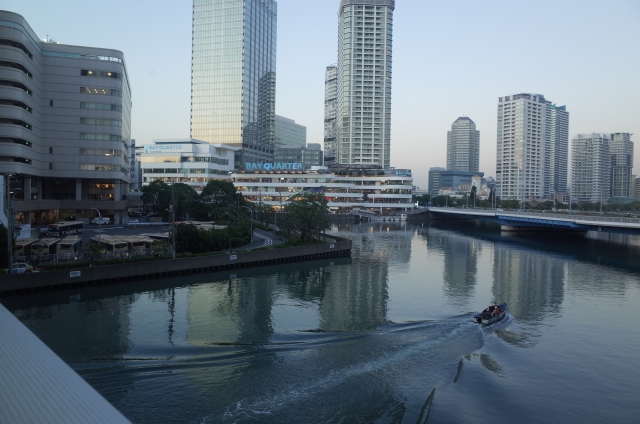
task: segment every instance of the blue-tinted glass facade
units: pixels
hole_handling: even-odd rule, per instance
[[[193,0],[191,136],[190,137],[216,144],[225,144],[242,147],[241,155],[236,158],[236,163],[273,161],[274,143],[277,3],[272,0]]]

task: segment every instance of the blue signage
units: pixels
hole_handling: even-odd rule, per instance
[[[245,163],[246,170],[262,170],[266,171],[275,170],[303,170],[303,163]]]

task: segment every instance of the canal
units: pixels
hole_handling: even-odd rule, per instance
[[[78,289],[4,298],[0,301],[55,352],[134,423],[184,422],[189,423],[472,423],[493,419],[511,423],[584,422],[635,423],[640,415],[640,237],[589,233],[589,237],[534,235],[524,237],[504,236],[495,228],[459,223],[364,223],[335,226],[333,233],[353,240],[352,257]],[[508,318],[486,329],[471,322],[471,316],[494,301],[510,305]]]

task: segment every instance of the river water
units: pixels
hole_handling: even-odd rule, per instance
[[[640,411],[640,237],[591,234],[587,237],[503,236],[498,230],[469,225],[367,223],[341,225],[332,232],[353,239],[352,257],[262,268],[87,288],[2,299],[6,307],[134,423],[472,423],[493,419],[511,423],[590,422],[638,423]],[[509,304],[508,318],[487,328],[471,322],[471,315],[495,300]]]

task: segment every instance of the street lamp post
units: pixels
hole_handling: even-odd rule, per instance
[[[99,215],[99,224],[98,239],[98,243],[100,246],[101,234],[101,225],[102,221],[101,218],[101,214],[99,210],[95,208],[90,208],[93,210],[97,211]]]
[[[251,216],[250,223],[251,240],[250,243],[250,250],[252,250],[253,238],[252,220],[253,220],[252,216],[253,212],[252,209],[246,206],[239,206],[241,207],[250,210],[250,218]]]
[[[7,223],[8,263],[7,267],[9,275],[13,274],[13,229],[13,220],[14,214],[12,206],[12,202],[10,185],[11,173],[5,174],[6,183],[6,187],[7,215]]]
[[[603,213],[603,203],[602,205],[603,199],[603,190],[602,185],[601,183],[601,187],[600,205],[600,210],[599,214],[602,215]]]

